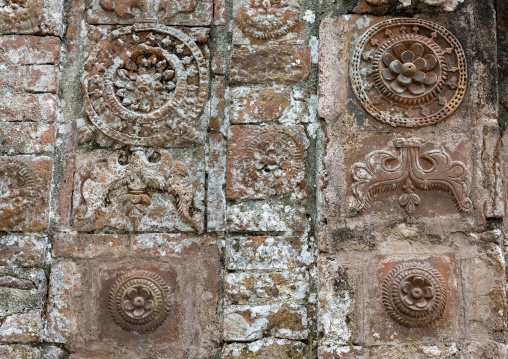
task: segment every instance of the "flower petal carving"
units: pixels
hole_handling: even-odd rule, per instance
[[[410,262],[396,266],[384,279],[382,285],[382,302],[386,311],[391,318],[400,324],[410,328],[419,327],[427,327],[432,325],[442,317],[446,307],[448,296],[444,280],[438,271],[426,263]]]
[[[468,189],[469,171],[462,162],[452,160],[449,154],[442,150],[433,150],[420,154],[421,142],[417,139],[398,139],[395,144],[397,150],[393,152],[385,151],[374,151],[368,154],[364,162],[354,164],[351,169],[353,181],[352,187],[354,199],[351,210],[362,212],[367,208],[372,198],[382,192],[390,192],[401,188],[405,193],[400,197],[399,204],[405,208],[410,215],[420,203],[421,199],[417,194],[413,193],[414,189],[424,190],[434,190],[446,192],[452,197],[459,211],[466,212],[472,210],[472,203],[468,197]],[[426,162],[425,168],[421,164],[421,159]]]

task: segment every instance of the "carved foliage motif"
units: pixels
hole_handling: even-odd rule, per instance
[[[443,279],[440,273],[425,263],[405,263],[393,269],[385,279],[382,286],[382,302],[388,314],[398,323],[408,327],[426,327],[431,325],[440,319],[444,312],[447,301],[447,293]]]
[[[208,68],[202,52],[191,38],[179,30],[159,25],[137,25],[116,30],[98,44],[91,53],[85,66],[86,73],[83,82],[84,101],[85,109],[90,120],[102,133],[119,142],[130,145],[152,146],[175,141],[178,137],[192,139],[196,134],[193,126],[203,109],[208,89]]]
[[[238,16],[238,22],[240,27],[245,34],[252,37],[263,40],[275,39],[283,36],[292,30],[298,24],[300,8],[300,3],[296,0],[251,0],[240,12]]]
[[[36,184],[36,180],[31,170],[24,163],[14,160],[0,160],[0,227],[9,228],[11,229],[19,223],[26,215],[25,211],[27,211],[29,207],[34,205],[33,201],[40,196]]]
[[[415,189],[424,190],[436,190],[449,193],[459,210],[465,212],[472,210],[472,201],[467,197],[469,172],[465,165],[461,162],[452,160],[448,154],[442,150],[431,150],[420,155],[421,141],[412,137],[411,139],[396,139],[395,146],[398,152],[380,151],[374,151],[368,154],[364,162],[354,164],[351,169],[353,180],[352,186],[354,197],[352,209],[359,212],[364,211],[368,206],[371,199],[379,193],[393,191],[400,188],[405,192],[399,199],[399,203],[410,215],[421,202],[419,195],[415,193]]]
[[[144,22],[163,22],[165,19],[170,18],[176,14],[193,12],[196,8],[198,0],[181,0],[177,1],[171,0],[100,0],[100,4],[103,9],[107,11],[114,11],[120,18],[129,19],[138,18]]]
[[[97,163],[90,171],[89,177],[83,184],[81,190],[85,204],[77,208],[76,218],[80,221],[75,225],[87,231],[98,227],[98,223],[108,218],[108,214],[120,213],[125,220],[117,218],[114,224],[108,224],[119,228],[137,230],[140,223],[147,213],[149,207],[152,203],[153,192],[161,192],[169,194],[174,200],[174,204],[181,219],[201,234],[203,230],[202,215],[198,212],[194,213],[193,200],[193,186],[188,176],[186,167],[182,164],[174,161],[170,153],[164,150],[159,151],[160,159],[148,159],[142,150],[135,150],[128,164],[123,165],[119,153],[114,153],[104,162]]]
[[[168,316],[172,300],[171,291],[168,285],[161,277],[154,273],[142,270],[137,270],[126,274],[117,280],[111,288],[109,295],[109,305],[110,313],[115,322],[124,330],[137,332],[141,334],[153,332],[162,325]]]
[[[351,61],[351,81],[353,90],[364,108],[378,120],[393,126],[416,127],[434,124],[444,119],[456,110],[465,95],[467,78],[465,54],[459,41],[444,27],[424,20],[416,19],[394,19],[379,23],[367,30],[359,39]]]

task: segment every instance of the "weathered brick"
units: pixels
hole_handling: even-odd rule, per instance
[[[224,232],[226,229],[226,197],[224,189],[226,180],[225,176],[226,164],[226,140],[219,134],[210,134],[209,139],[209,149],[208,179],[207,218],[209,231],[215,231]]]
[[[298,47],[278,46],[265,49],[255,49],[246,47],[234,48],[231,63],[231,82],[235,84],[248,83],[295,83],[307,78],[310,72],[311,64],[310,48],[306,47]]]
[[[0,356],[4,359],[42,359],[40,349],[27,345],[0,345]]]
[[[199,236],[188,234],[169,234],[159,233],[157,234],[138,234],[132,237],[131,250],[138,255],[154,257],[167,257],[188,255],[200,247],[214,245],[220,238],[213,235]]]
[[[305,359],[309,358],[309,348],[305,343],[284,339],[265,338],[251,343],[238,343],[226,344],[223,349],[221,358],[224,359],[286,359]]]
[[[252,236],[250,237],[231,237],[226,240],[226,268],[230,270],[286,270],[309,266],[314,262],[313,252],[307,240],[306,236],[298,237],[280,237]]]
[[[13,265],[25,267],[41,267],[44,265],[48,246],[48,239],[46,235],[28,234],[23,234],[19,235],[15,234],[0,236],[0,265]]]
[[[40,336],[43,326],[41,310],[31,310],[21,313],[16,313],[6,317],[0,326],[0,342],[13,343],[24,343],[37,342],[40,340]]]
[[[237,304],[255,303],[261,300],[270,300],[277,301],[290,300],[299,302],[303,302],[309,296],[309,276],[306,270],[298,271],[292,272],[288,271],[267,273],[265,272],[235,272],[226,274],[224,280],[224,287],[225,297],[227,301]]]
[[[210,122],[209,126],[212,131],[218,131],[225,132],[224,126],[226,121],[225,116],[225,98],[224,100],[225,92],[225,79],[222,77],[216,77],[212,82],[211,89],[212,93],[211,108]]]
[[[99,257],[119,257],[126,254],[128,249],[128,237],[124,235],[98,234],[57,234],[53,239],[52,245],[53,249],[53,257],[57,258],[59,257],[81,259],[87,259]]]
[[[46,277],[43,269],[10,267],[0,267],[0,318],[26,311],[34,309],[42,309],[44,304],[44,299],[46,291]]]
[[[273,202],[264,201],[260,202],[251,202],[237,203],[229,205],[227,209],[227,227],[230,232],[255,231],[256,232],[269,232],[273,231],[280,232],[303,232],[308,228],[307,223],[306,208],[300,205],[286,204],[279,202]]]
[[[307,339],[309,332],[308,328],[307,311],[304,307],[290,304],[276,304],[272,305],[252,306],[230,306],[225,308],[224,313],[224,341],[252,341],[261,339],[267,336],[273,336],[277,338],[296,340],[302,340]]]
[[[44,340],[49,342],[60,343],[66,343],[69,337],[77,331],[77,320],[76,315],[79,310],[77,303],[77,299],[82,293],[81,275],[75,263],[68,261],[62,261],[52,265],[49,283],[49,287],[47,313],[46,317],[47,321],[44,333]]]
[[[57,99],[55,95],[49,94],[29,94],[16,93],[12,94],[8,94],[0,97],[0,121],[41,121],[52,122],[56,120],[57,112]]]
[[[0,151],[9,153],[26,154],[34,153],[53,152],[56,138],[56,130],[55,126],[42,123],[12,123],[8,122],[1,125],[0,130]]]
[[[16,91],[22,91],[43,92],[56,93],[58,86],[58,67],[51,65],[30,65],[26,66],[18,65],[8,65],[0,67],[0,87],[6,87],[11,88]]]
[[[43,37],[37,36],[28,36],[10,35],[8,36],[0,36],[0,62],[25,65],[38,64],[58,64],[60,55],[60,38],[48,36]]]
[[[291,104],[292,96],[291,89],[286,87],[278,87],[254,89],[250,88],[241,87],[232,89],[231,94],[230,122],[234,124],[245,124],[269,122],[280,118]]]

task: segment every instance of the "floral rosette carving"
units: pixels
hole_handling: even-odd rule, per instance
[[[0,220],[6,228],[12,228],[18,224],[25,216],[23,215],[25,211],[29,210],[29,207],[33,204],[30,199],[38,197],[38,192],[35,178],[30,169],[22,163],[17,161],[0,161]]]
[[[447,301],[447,291],[441,274],[435,269],[424,263],[405,263],[394,268],[384,280],[382,287],[382,302],[385,309],[392,319],[402,325],[409,327],[427,327],[440,320],[445,310]]]
[[[351,82],[354,93],[364,108],[378,120],[392,126],[417,127],[434,124],[451,115],[459,106],[466,92],[467,72],[465,54],[459,41],[445,28],[437,24],[419,19],[394,19],[381,22],[368,29],[359,39],[351,60]]]
[[[112,317],[116,324],[126,331],[136,332],[142,334],[153,332],[161,326],[167,318],[171,307],[172,300],[170,287],[167,284],[159,275],[148,271],[138,270],[126,274],[117,280],[111,288],[109,294],[109,309]]]
[[[266,191],[271,195],[287,192],[287,189],[293,189],[302,182],[304,178],[306,157],[305,152],[305,145],[301,139],[297,136],[292,134],[289,130],[281,128],[276,129],[272,127],[267,129],[262,130],[247,143],[243,158],[244,169],[247,183],[255,188],[259,191]]]
[[[153,146],[173,142],[179,137],[190,139],[196,136],[194,125],[203,109],[208,89],[208,68],[202,51],[190,37],[177,29],[154,24],[141,24],[112,31],[107,38],[99,42],[90,55],[85,66],[85,76],[83,82],[84,103],[86,112],[91,122],[107,136],[121,143],[130,145]]]
[[[269,40],[278,38],[283,36],[290,32],[298,23],[299,18],[300,6],[299,2],[295,0],[250,0],[248,4],[241,10],[238,16],[238,22],[241,29],[247,35],[262,40]]]

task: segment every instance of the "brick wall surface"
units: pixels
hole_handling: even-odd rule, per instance
[[[0,358],[17,359],[236,359],[443,358],[482,359],[508,358],[505,240],[508,230],[504,222],[508,175],[506,122],[508,118],[508,0],[0,0]]]

